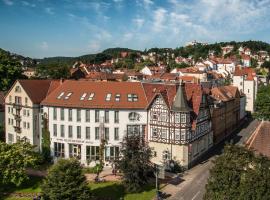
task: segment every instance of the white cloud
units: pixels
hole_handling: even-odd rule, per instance
[[[41,49],[44,50],[48,50],[49,47],[47,42],[45,41],[44,40],[40,46]]]
[[[3,3],[9,6],[11,6],[15,3],[13,1],[9,0],[3,0]]]
[[[99,42],[95,41],[90,41],[87,47],[90,51],[94,53],[95,52],[97,52],[101,50],[101,46]]]
[[[154,11],[153,24],[153,30],[157,32],[159,32],[163,30],[165,26],[164,24],[166,21],[166,16],[167,10],[166,10],[163,8],[158,8],[158,9]]]
[[[54,9],[50,7],[46,7],[45,10],[46,13],[50,15],[54,15],[55,14],[53,10]]]
[[[133,22],[135,23],[136,28],[140,29],[144,24],[145,20],[142,18],[135,18],[134,20],[133,18]]]
[[[35,7],[36,7],[36,5],[28,2],[29,1],[22,1],[22,3],[24,6]]]

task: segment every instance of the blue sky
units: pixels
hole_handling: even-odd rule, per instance
[[[158,47],[170,47],[174,48],[183,45],[189,41],[196,40],[203,42],[209,42],[237,40],[237,41],[250,40],[259,40],[270,42],[270,0],[161,0],[159,1],[149,0],[39,0],[0,0],[0,48],[1,48],[27,56],[38,58],[53,56],[76,56],[85,54],[98,52],[110,47],[125,47],[144,50],[145,48]]]

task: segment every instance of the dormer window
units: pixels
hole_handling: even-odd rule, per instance
[[[110,93],[109,92],[106,96],[106,100],[105,98],[106,101],[110,101],[111,99],[112,94]]]
[[[57,98],[57,99],[61,99],[64,94],[64,92],[60,93],[60,94]]]
[[[95,93],[90,93],[88,100],[93,100],[94,94]]]
[[[88,93],[83,93],[80,99],[80,100],[84,100],[87,94]]]
[[[119,102],[120,100],[121,95],[120,94],[116,94],[115,97],[115,101]]]
[[[128,101],[133,102],[134,102],[138,101],[138,97],[137,94],[128,94]]]
[[[72,94],[71,92],[67,94],[64,99],[66,100],[69,99]]]

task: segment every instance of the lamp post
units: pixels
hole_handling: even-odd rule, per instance
[[[159,165],[155,164],[155,169],[156,183],[156,199],[159,200],[159,193],[158,180],[158,175],[159,171],[158,166]]]

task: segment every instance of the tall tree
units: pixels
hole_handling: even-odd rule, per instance
[[[149,175],[152,171],[150,160],[152,156],[152,154],[151,149],[150,149],[139,135],[130,135],[126,137],[125,137],[122,143],[121,152],[122,157],[118,162],[117,164],[119,168],[123,173],[123,182],[129,192],[133,192],[140,191],[144,185],[148,183],[149,179]]]
[[[33,151],[34,147],[31,144],[23,142],[19,142],[14,144],[7,144],[3,142],[0,142],[0,189],[2,184],[3,185],[4,185],[12,183],[13,184],[19,185],[28,178],[27,174],[26,173],[26,167],[32,167],[36,166],[36,165],[39,160],[39,156]]]
[[[258,91],[257,96],[255,103],[256,109],[254,116],[258,119],[270,120],[270,87],[269,85],[267,86],[260,86]]]
[[[76,200],[87,200],[91,199],[91,194],[84,175],[82,172],[82,168],[78,160],[74,159],[64,160],[66,159],[61,159],[54,165],[49,169],[48,174],[42,186],[42,195],[45,200],[71,200],[69,199]]]
[[[22,74],[22,66],[19,61],[15,58],[12,57],[9,53],[5,51],[0,49],[0,91],[4,91],[8,90],[15,81],[15,80],[23,77]]]
[[[206,192],[204,198],[205,199],[217,200],[222,199],[234,200],[257,199],[269,199],[270,191],[270,161],[264,157],[260,156],[256,157],[252,151],[245,149],[245,147],[241,147],[233,145],[226,145],[224,151],[225,152],[214,161],[214,167],[210,171],[210,176],[207,183],[206,188]]]

